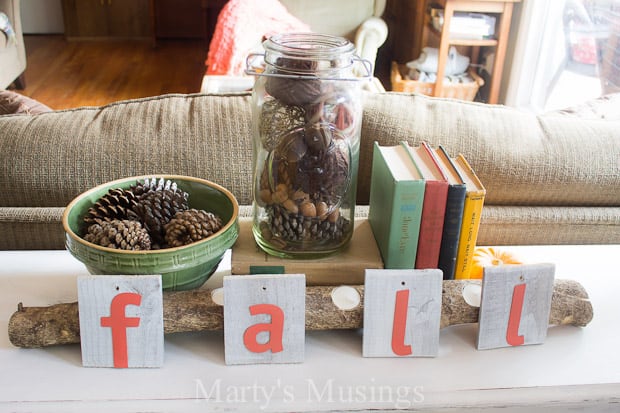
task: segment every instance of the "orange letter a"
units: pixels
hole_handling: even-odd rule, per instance
[[[271,323],[260,323],[248,327],[244,333],[244,344],[249,351],[256,353],[262,353],[271,350],[272,354],[283,351],[283,346],[282,342],[284,322],[284,313],[280,307],[270,304],[258,304],[249,307],[250,315],[267,314],[271,315]],[[258,343],[257,336],[261,331],[265,331],[269,333],[269,340],[265,343]]]

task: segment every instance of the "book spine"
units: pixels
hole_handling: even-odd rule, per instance
[[[424,197],[418,244],[415,268],[420,269],[438,268],[438,263],[446,206],[448,186],[447,181],[427,181]]]
[[[425,181],[418,178],[403,180],[395,180],[387,161],[384,157],[379,146],[375,142],[371,179],[369,217],[369,221],[376,241],[382,256],[385,268],[404,269],[414,269],[423,204],[425,188]]]
[[[462,220],[464,203],[466,194],[466,188],[464,184],[449,186],[446,204],[445,216],[439,255],[438,268],[443,271],[444,280],[454,279],[455,267]]]
[[[388,232],[388,245],[387,252],[384,258],[384,264],[386,269],[407,269],[414,268],[416,260],[417,249],[423,206],[424,193],[425,189],[423,181],[398,182],[393,200],[392,217]]]
[[[378,144],[375,142],[373,155],[371,176],[370,195],[370,206],[368,219],[371,225],[376,242],[382,256],[384,257],[386,253],[385,249],[388,241],[387,230],[390,224],[391,216],[385,216],[385,211],[389,206],[386,200],[393,196],[395,185],[394,181],[389,177],[386,163],[382,155]]]
[[[468,279],[472,264],[473,255],[477,239],[485,193],[483,191],[468,193],[465,200],[463,214],[455,272],[455,279]]]

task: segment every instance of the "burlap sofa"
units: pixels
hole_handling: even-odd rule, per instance
[[[487,194],[479,236],[479,245],[620,243],[620,111],[617,99],[606,101],[606,111],[613,119],[562,113],[535,116],[501,106],[492,106],[396,93],[365,95],[358,192],[358,205],[368,203],[373,140],[387,146],[405,140],[413,144],[423,140],[435,145],[442,144],[451,154],[464,153],[487,188]],[[133,175],[183,174],[206,178],[229,188],[243,206],[251,203],[252,157],[250,129],[250,95],[170,95],[114,103],[100,108],[94,107],[44,113],[0,116],[0,249],[62,249],[64,236],[60,221],[64,206],[80,192],[106,181]],[[368,209],[361,206],[358,210],[362,216]],[[243,215],[251,213],[250,208],[242,208]]]

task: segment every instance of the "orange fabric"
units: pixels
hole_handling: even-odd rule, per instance
[[[278,0],[232,0],[227,3],[219,14],[214,33],[210,45],[206,62],[207,68],[206,75],[242,75],[245,68],[245,60],[248,54],[256,50],[263,39],[277,33],[296,32],[310,32],[309,26],[290,14]]]

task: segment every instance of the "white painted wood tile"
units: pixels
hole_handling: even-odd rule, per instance
[[[549,316],[553,291],[555,264],[531,264],[529,265],[517,265],[490,267],[484,269],[477,344],[477,349],[481,350],[521,345],[542,344],[545,340],[547,335]],[[509,323],[514,296],[515,305],[521,289],[523,299],[521,308],[516,308],[513,315],[516,327],[512,332],[512,337],[522,337],[522,343],[510,342],[509,336]],[[518,316],[520,309],[520,320]]]
[[[225,359],[227,364],[288,363],[299,363],[304,361],[305,343],[305,276],[301,274],[229,276],[224,277],[224,323]],[[276,336],[272,337],[271,332],[279,331],[274,316],[256,306],[266,305],[283,315],[281,349]],[[245,344],[252,339],[260,346],[265,344],[265,348],[254,351]],[[253,307],[259,310],[255,315],[250,314]],[[263,331],[256,333],[257,329]]]
[[[161,275],[126,276],[122,275],[91,275],[77,277],[81,349],[82,347],[82,365],[88,367],[127,367],[131,368],[150,367],[162,367],[164,358],[163,305]],[[126,366],[115,364],[113,341],[113,331],[122,340],[122,334],[126,334]],[[132,324],[132,318],[138,318],[136,327],[127,325],[124,329],[104,326],[116,323],[123,325]],[[116,320],[110,319],[115,298],[118,316]],[[122,356],[123,350],[122,346],[117,349],[117,357]]]
[[[414,270],[382,270],[368,269],[365,276],[363,350],[363,357],[437,357],[438,348],[442,295],[442,272],[436,269]],[[395,320],[398,305],[402,305],[402,300],[406,300],[406,313],[400,313],[406,317],[404,332]]]

